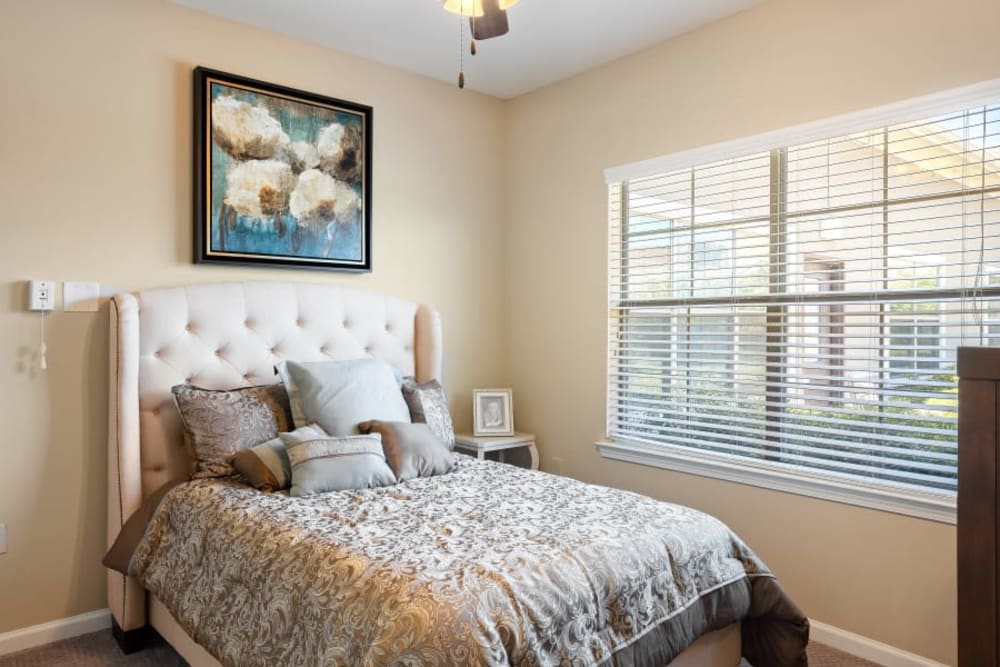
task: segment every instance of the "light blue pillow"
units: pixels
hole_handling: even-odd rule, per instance
[[[376,434],[335,437],[308,434],[301,428],[294,432],[281,434],[291,464],[291,483],[290,496],[302,496],[327,492],[381,487],[396,484],[396,479],[385,458],[380,436]]]
[[[401,391],[399,377],[387,362],[377,359],[366,358],[346,361],[303,362],[286,361],[278,365],[277,369],[288,391],[293,420],[297,428],[315,422],[330,436],[342,436],[359,434],[358,424],[370,420],[411,422],[409,411]]]
[[[291,484],[291,467],[285,444],[286,436],[302,438],[309,437],[322,437],[326,435],[317,425],[312,424],[300,428],[291,433],[285,433],[254,447],[239,451],[232,460],[232,465],[252,486],[260,490],[270,492],[288,489]]]

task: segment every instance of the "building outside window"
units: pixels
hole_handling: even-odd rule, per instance
[[[961,344],[987,344],[1000,338],[1000,271],[990,273],[990,266],[1000,265],[1000,106],[986,106],[924,119],[612,183],[609,187],[609,362],[608,429],[610,440],[759,462],[783,470],[906,491],[953,495],[956,484],[956,347]]]

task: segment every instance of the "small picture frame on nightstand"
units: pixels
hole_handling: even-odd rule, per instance
[[[509,436],[514,435],[512,408],[512,389],[473,389],[473,430],[475,436]]]

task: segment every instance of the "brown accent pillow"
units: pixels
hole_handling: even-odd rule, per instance
[[[430,429],[426,423],[385,422],[372,420],[359,424],[359,430],[363,433],[378,433],[381,437],[383,450],[388,463],[398,482],[419,477],[429,477],[449,472],[455,465],[454,456],[447,446]]]
[[[291,475],[290,464],[284,444],[280,436],[253,447],[238,451],[232,459],[232,465],[247,481],[250,485],[259,490],[269,492],[287,489],[291,482]]]
[[[276,437],[280,431],[289,431],[292,424],[287,394],[282,384],[276,384],[219,391],[204,389],[188,385],[177,385],[171,389],[181,418],[195,465],[192,478],[226,477],[237,473],[232,464],[232,457],[239,451],[250,448]]]
[[[436,380],[423,383],[417,383],[414,377],[405,377],[402,381],[402,392],[410,413],[411,421],[415,423],[426,423],[430,429],[449,449],[453,449],[455,444],[455,436],[446,398],[441,384]]]
[[[270,492],[288,489],[292,484],[292,469],[286,443],[295,442],[301,439],[326,437],[326,433],[316,424],[309,424],[289,433],[280,433],[278,437],[269,440],[254,447],[237,452],[232,461],[234,467],[247,481],[250,485],[261,491]]]

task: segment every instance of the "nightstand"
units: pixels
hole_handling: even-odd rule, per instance
[[[539,463],[538,453],[535,444],[535,438],[533,434],[525,433],[516,433],[512,436],[476,436],[469,434],[455,434],[455,449],[474,456],[481,460],[486,458],[486,452],[498,452],[500,462],[505,462],[505,451],[514,449],[525,448],[530,456],[530,469],[537,470]]]

